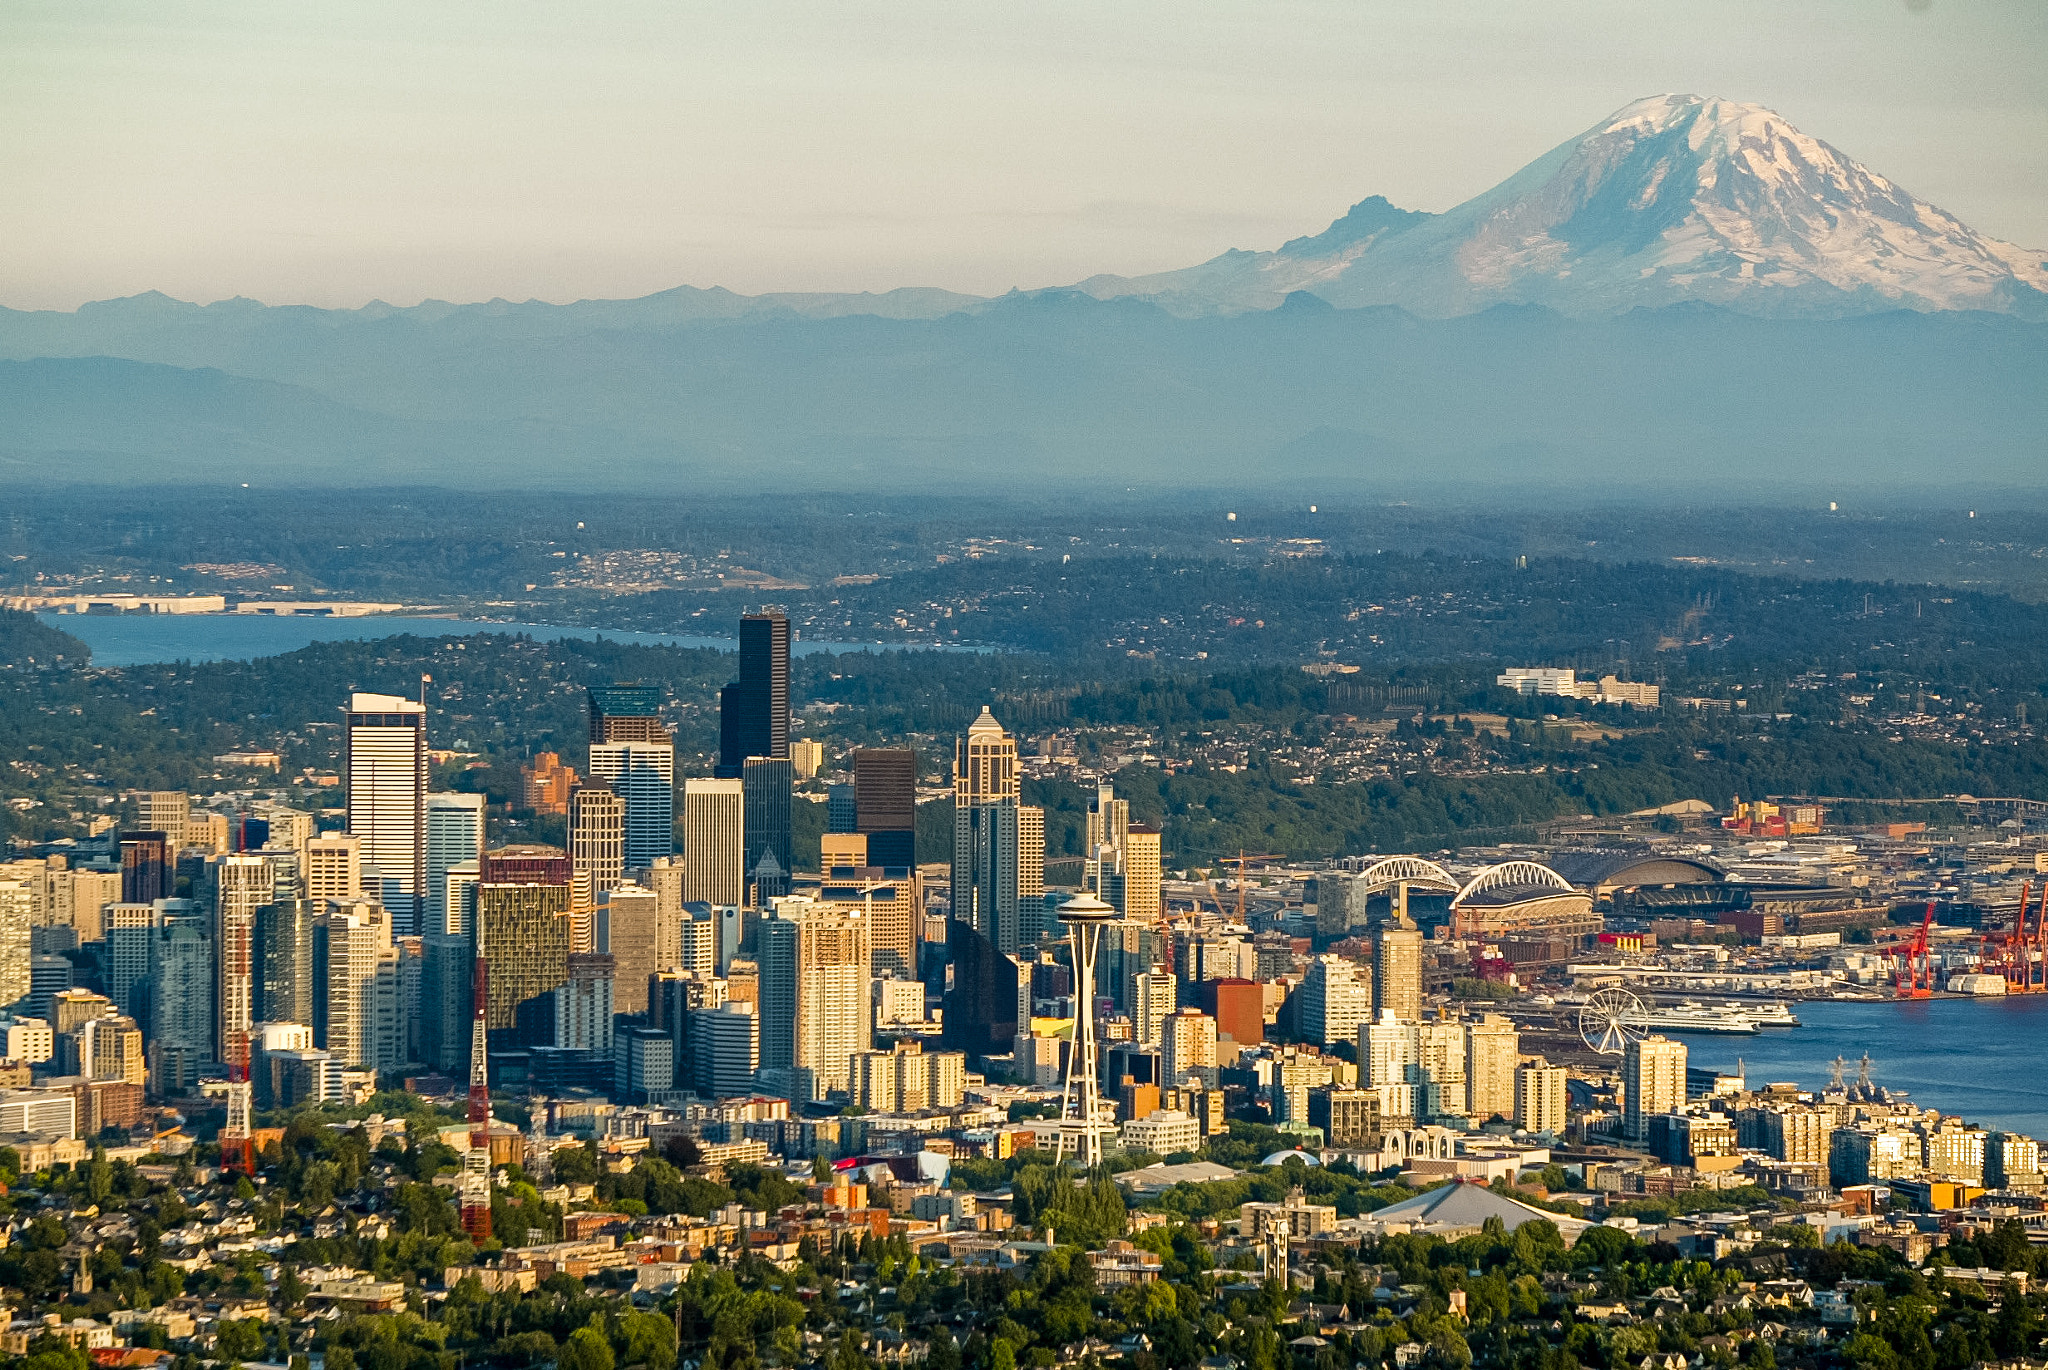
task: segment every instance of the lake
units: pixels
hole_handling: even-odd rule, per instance
[[[737,651],[737,637],[691,636],[572,626],[488,622],[429,617],[373,616],[348,618],[222,614],[180,615],[131,614],[86,615],[43,613],[40,620],[87,643],[97,666],[114,667],[188,661],[248,660],[291,652],[318,642],[372,640],[402,635],[463,636],[480,633],[521,634],[548,641],[565,638],[602,639],[629,644]],[[976,651],[989,649],[936,644],[863,644],[798,640],[790,648],[795,655],[880,650]]]
[[[2043,1045],[2048,1042],[2048,994],[1995,999],[1862,1002],[1806,1001],[1794,1005],[1802,1027],[1764,1031],[1757,1038],[1668,1033],[1688,1043],[1690,1065],[1733,1068],[1740,1056],[1750,1083],[1794,1081],[1807,1090],[1827,1085],[1831,1060],[1845,1057],[1849,1082],[1854,1084],[1858,1060],[1868,1051],[1875,1084],[1908,1092],[1917,1105],[1959,1115],[1982,1127],[2018,1131],[2048,1141],[2048,1078],[2044,1078]]]

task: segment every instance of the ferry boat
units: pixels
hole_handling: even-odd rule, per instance
[[[1729,1001],[1724,1005],[1727,1010],[1744,1014],[1760,1028],[1794,1028],[1800,1026],[1800,1021],[1789,1004],[1780,1001],[1758,1002],[1745,1002]]]
[[[1650,1005],[1643,1014],[1632,1016],[1628,1025],[1650,1032],[1673,1032],[1727,1035],[1758,1035],[1759,1028],[1755,1021],[1738,1009],[1708,1006],[1693,1000],[1676,1005]]]

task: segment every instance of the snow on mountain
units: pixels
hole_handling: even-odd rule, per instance
[[[1756,314],[1817,317],[1895,309],[2000,311],[2048,319],[2048,252],[2030,251],[1982,235],[1760,106],[1687,94],[1638,100],[1479,196],[1439,215],[1399,210],[1377,196],[1362,202],[1324,232],[1266,252],[1232,251],[1195,267],[1145,277],[1094,277],[1076,287],[1097,297],[1139,296],[1184,314],[1271,309],[1293,291],[1308,291],[1338,306],[1395,305],[1429,316],[1456,316],[1503,303],[1536,303],[1578,316],[1697,300]]]

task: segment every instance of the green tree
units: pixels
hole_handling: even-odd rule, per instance
[[[557,1357],[557,1370],[613,1370],[615,1362],[611,1345],[601,1332],[591,1327],[582,1327],[572,1332]]]

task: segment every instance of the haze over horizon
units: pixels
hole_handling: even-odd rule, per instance
[[[549,7],[449,5],[422,15],[387,4],[255,16],[215,3],[107,11],[28,3],[0,13],[0,113],[16,131],[0,158],[12,196],[0,204],[0,305],[46,309],[155,290],[183,299],[355,306],[371,301],[625,298],[692,283],[750,293],[933,286],[979,294],[1183,268],[1230,248],[1265,249],[1318,230],[1368,194],[1410,209],[1445,211],[1639,96],[1681,90],[1762,104],[1988,235],[2030,247],[2048,245],[2048,10],[2034,4],[1827,3],[1792,12],[1754,2],[1654,15],[1612,0],[1577,0],[1551,7],[1220,6],[1195,17],[1147,4],[970,14],[939,6],[758,5],[745,14],[633,4],[606,10],[603,30]]]

